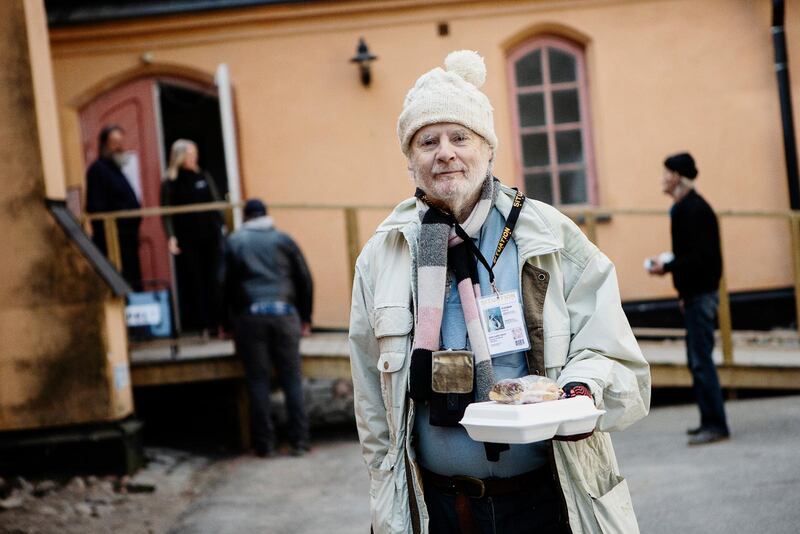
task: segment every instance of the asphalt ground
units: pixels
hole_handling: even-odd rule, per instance
[[[697,426],[699,416],[694,405],[654,408],[648,417],[613,438],[622,474],[627,477],[642,533],[767,534],[800,533],[800,404],[800,396],[788,396],[764,399],[740,400],[726,403],[732,434],[731,440],[703,446],[686,447],[685,428]]]
[[[728,441],[696,447],[686,446],[686,428],[697,424],[697,409],[692,405],[656,407],[646,419],[613,437],[622,473],[628,480],[642,534],[702,533],[707,534],[797,534],[800,528],[800,395],[733,401],[726,403],[733,437]],[[359,446],[352,433],[315,440],[312,452],[300,459],[285,455],[265,460],[246,455],[217,464],[215,481],[185,510],[169,532],[173,534],[249,534],[253,533],[288,534],[348,534],[369,532],[368,487],[367,472],[360,457]]]

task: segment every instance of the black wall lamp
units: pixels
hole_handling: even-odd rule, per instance
[[[355,56],[350,61],[358,64],[360,73],[361,82],[364,87],[368,87],[371,82],[371,70],[370,63],[378,58],[370,52],[365,41],[362,36],[359,40]]]

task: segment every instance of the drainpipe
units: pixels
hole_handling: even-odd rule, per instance
[[[789,76],[788,59],[784,27],[784,0],[772,0],[772,30],[775,59],[775,68],[777,77],[783,130],[784,150],[791,209],[796,210],[800,209],[800,184],[798,174],[798,165],[791,95],[791,88]]]

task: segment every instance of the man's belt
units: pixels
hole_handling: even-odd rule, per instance
[[[463,495],[473,498],[479,498],[515,494],[543,483],[552,484],[552,479],[550,469],[547,465],[535,470],[519,475],[507,478],[493,478],[481,479],[476,477],[459,475],[451,477],[440,475],[421,468],[424,486],[431,486],[448,495]]]
[[[263,301],[251,303],[248,309],[249,315],[270,315],[274,316],[287,315],[291,314],[295,312],[295,307],[291,304],[279,301]]]

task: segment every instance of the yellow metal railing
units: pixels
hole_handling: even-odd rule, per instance
[[[230,215],[234,209],[242,208],[244,203],[217,202],[171,207],[154,207],[132,210],[89,214],[84,218],[88,221],[102,220],[104,225],[109,260],[121,270],[121,259],[116,220],[123,218],[159,216],[210,211],[226,211]],[[270,204],[271,209],[284,210],[339,210],[343,215],[351,279],[353,278],[356,260],[360,251],[358,212],[364,210],[391,210],[392,206],[384,205],[281,204]],[[795,295],[800,295],[800,211],[782,210],[723,210],[715,212],[721,220],[728,218],[761,218],[786,220],[790,227]],[[566,208],[561,211],[574,220],[580,220],[585,234],[593,243],[598,244],[598,225],[603,218],[619,216],[668,216],[667,210],[619,208],[582,208],[575,209]],[[719,322],[724,364],[733,365],[733,348],[730,303],[726,276],[724,270],[719,289]],[[795,298],[796,316],[800,334],[800,298]]]

